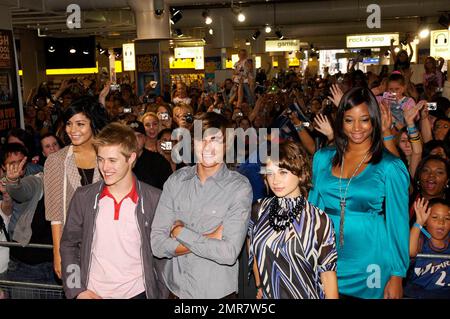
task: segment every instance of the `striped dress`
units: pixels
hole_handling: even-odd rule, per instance
[[[249,268],[253,270],[253,261],[256,260],[263,290],[263,298],[268,299],[321,299],[325,297],[320,274],[327,271],[336,271],[337,253],[335,245],[335,235],[332,223],[328,216],[322,211],[309,203],[303,196],[295,198],[282,198],[272,197],[261,200],[254,210],[249,225],[250,248],[249,253]],[[285,215],[297,205],[304,206],[292,224],[284,230],[277,232],[270,225],[269,214],[272,201],[278,201],[279,210]]]

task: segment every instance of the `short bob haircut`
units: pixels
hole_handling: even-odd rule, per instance
[[[108,115],[106,110],[94,97],[88,96],[84,96],[80,98],[73,101],[64,112],[62,117],[64,122],[64,127],[70,119],[76,114],[83,113],[90,121],[90,125],[94,135],[98,133],[104,126],[108,124],[109,120]]]
[[[345,112],[353,108],[362,104],[366,104],[368,107],[369,115],[373,130],[371,136],[371,142],[372,142],[370,150],[371,156],[369,163],[375,164],[381,161],[383,152],[382,128],[380,108],[376,99],[369,88],[355,87],[346,92],[342,98],[339,104],[336,116],[334,133],[335,137],[336,153],[332,161],[332,166],[341,165],[343,157],[348,145],[348,137],[344,134],[343,125]]]
[[[128,161],[132,153],[138,153],[138,143],[135,135],[135,131],[127,126],[116,122],[115,122],[108,125],[101,130],[94,139],[93,146],[98,154],[98,147],[107,146],[120,145],[122,149],[121,152]]]
[[[301,178],[301,182],[299,184],[300,190],[302,195],[306,197],[308,196],[308,192],[312,185],[312,177],[311,161],[304,149],[298,144],[294,142],[290,141],[286,141],[279,144],[279,152],[278,161],[274,163],[281,168],[285,169],[292,173],[292,174]],[[265,164],[261,164],[263,168],[262,173],[266,173],[265,169],[267,162]],[[270,161],[270,154],[268,159]],[[268,150],[272,150],[269,147]]]

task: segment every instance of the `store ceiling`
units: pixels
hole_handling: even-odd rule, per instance
[[[374,2],[373,0],[321,0],[317,1],[307,0],[245,0],[239,2],[248,19],[241,24],[236,21],[230,9],[231,0],[167,0],[170,6],[181,7],[184,17],[175,25],[193,38],[201,38],[206,30],[201,14],[204,8],[209,8],[212,18],[224,17],[232,23],[236,38],[249,38],[257,28],[261,30],[265,24],[276,24],[286,37],[301,38],[302,41],[320,43],[325,47],[335,47],[343,43],[346,34],[379,32],[416,32],[423,18],[427,23],[436,25],[441,11],[450,10],[450,2],[446,0],[380,0],[376,1],[382,8],[382,29],[368,29],[366,25],[367,5]],[[136,38],[136,27],[134,14],[126,0],[1,0],[11,7],[13,28],[18,37],[23,30],[36,30],[40,35],[65,36],[95,35],[109,39],[130,40]],[[82,29],[69,30],[66,25],[66,8],[71,2],[80,5],[82,12]],[[274,4],[276,9],[275,22],[274,19]]]

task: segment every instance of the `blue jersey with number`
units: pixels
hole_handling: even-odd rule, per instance
[[[439,297],[450,298],[450,259],[446,259],[442,257],[428,258],[417,257],[412,264],[410,270],[405,289],[405,296],[416,298],[425,298],[430,297],[435,298]],[[438,249],[432,246],[431,240],[425,237],[421,233],[421,239],[423,243],[420,254],[445,255],[450,256],[449,236],[447,236],[446,247],[442,249]]]

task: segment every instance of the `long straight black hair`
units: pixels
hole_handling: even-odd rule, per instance
[[[346,111],[364,103],[368,106],[369,115],[373,130],[371,136],[371,146],[370,150],[371,156],[369,163],[375,164],[381,161],[383,149],[381,114],[380,109],[377,101],[370,89],[361,87],[354,87],[345,93],[340,102],[338,108],[335,121],[334,133],[336,149],[337,151],[332,161],[332,165],[335,166],[340,165],[348,145],[348,137],[344,134],[343,125],[344,115]]]

